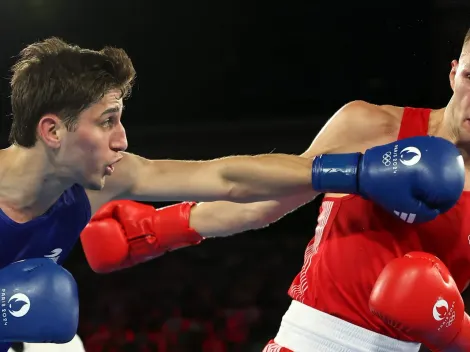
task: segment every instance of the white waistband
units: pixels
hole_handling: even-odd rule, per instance
[[[421,344],[401,341],[373,332],[312,308],[297,301],[293,300],[289,308],[283,317],[280,328],[277,335],[274,340],[278,344],[295,352],[309,352],[313,351],[320,352],[418,352]]]

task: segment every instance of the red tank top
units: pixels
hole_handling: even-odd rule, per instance
[[[341,198],[325,197],[322,203],[314,238],[309,243],[305,252],[303,267],[294,280],[289,290],[289,294],[293,299],[319,310],[372,331],[404,341],[411,341],[412,339],[387,325],[370,313],[368,306],[368,300],[373,286],[384,266],[393,259],[402,256],[411,251],[424,251],[437,255],[448,267],[462,293],[470,281],[470,192],[464,192],[457,204],[448,212],[425,224],[408,224],[373,203],[355,195],[348,195]],[[405,108],[402,120],[398,139],[427,134],[431,109]]]

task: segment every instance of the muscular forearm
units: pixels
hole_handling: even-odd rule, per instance
[[[316,192],[312,190],[301,195],[286,197],[275,200],[243,204],[223,201],[199,203],[191,209],[190,222],[190,227],[194,229],[202,236],[207,238],[214,237],[223,237],[254,229],[258,229],[266,226],[278,220],[288,213],[309,202],[316,196]]]
[[[284,154],[268,154],[256,156],[233,156],[206,161],[150,160],[132,155],[126,154],[126,158],[116,170],[117,174],[107,180],[107,188],[112,195],[109,199],[129,199],[145,201],[174,201],[181,200],[208,201],[229,201],[246,203],[269,200],[280,197],[301,194],[312,190],[312,159]],[[121,180],[132,179],[124,186],[120,185]],[[99,191],[99,197],[107,192]],[[124,172],[123,169],[132,171]]]
[[[248,202],[273,199],[290,195],[311,192],[312,188],[311,181],[312,163],[312,159],[292,155],[280,154],[267,154],[256,156],[240,156],[224,158],[217,161],[220,165],[219,171],[222,178],[232,186],[230,194],[229,200]]]
[[[192,202],[179,203],[155,210],[152,206],[125,200],[109,202],[98,210],[81,234],[82,245],[88,261],[94,271],[103,273],[123,269],[162,255],[168,251],[200,243],[205,238],[226,236],[265,226],[312,199],[316,193],[312,191],[297,197],[292,196],[276,200],[246,204],[226,202],[222,201],[196,204]]]

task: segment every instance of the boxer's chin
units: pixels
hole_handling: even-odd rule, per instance
[[[470,118],[469,120],[468,118],[464,120],[463,125],[463,126],[467,133],[470,133]]]
[[[463,144],[468,145],[470,142],[470,119],[465,119],[459,132],[459,139],[458,144]]]
[[[95,191],[99,191],[103,189],[105,184],[105,176],[95,180],[88,180],[87,184],[83,185],[84,188]]]

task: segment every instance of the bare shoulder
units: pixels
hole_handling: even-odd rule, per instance
[[[357,126],[358,123],[360,127],[359,130],[366,130],[379,128],[385,131],[392,132],[399,129],[404,108],[391,105],[377,105],[365,101],[357,100],[349,103],[343,106],[333,117],[333,118],[337,117],[342,120],[350,120],[352,125]]]
[[[400,124],[401,122],[404,111],[404,107],[402,107],[391,105],[375,105],[378,107],[384,112],[389,115],[390,118],[393,119]]]
[[[341,107],[328,121],[319,132],[309,149],[302,155],[307,156],[312,156],[327,153],[335,153],[360,151],[361,152],[376,145],[390,143],[397,138],[401,122],[403,112],[403,108],[390,105],[377,105],[365,101],[357,100],[348,103]]]

